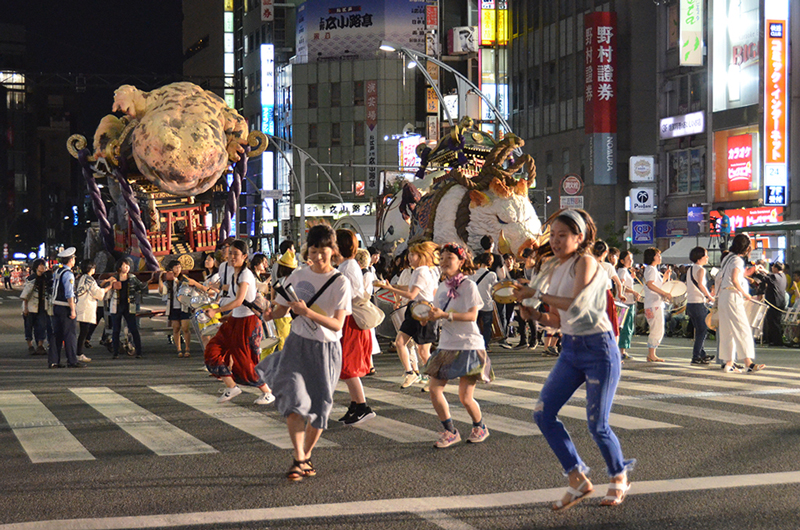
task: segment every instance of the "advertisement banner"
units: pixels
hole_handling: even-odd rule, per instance
[[[766,3],[765,37],[764,84],[764,157],[765,161],[764,176],[764,205],[786,205],[788,196],[788,165],[787,150],[789,143],[788,121],[789,113],[789,100],[787,92],[788,85],[789,47],[788,0],[774,0]]]
[[[652,156],[631,156],[629,159],[629,178],[631,182],[655,182],[655,158]]]
[[[669,117],[660,120],[660,139],[667,139],[698,134],[705,132],[705,115],[703,111],[699,111],[694,113]]]
[[[508,0],[480,0],[479,4],[480,38],[480,42],[481,46],[493,46],[496,39],[500,45],[508,45],[509,23]]]
[[[654,188],[632,188],[630,191],[631,213],[638,214],[651,214],[655,211]]]
[[[703,66],[703,21],[702,10],[703,0],[680,0],[680,44],[679,57],[681,66]]]
[[[654,229],[652,221],[632,221],[631,226],[631,242],[636,245],[652,245],[654,242]]]
[[[377,113],[378,103],[377,80],[369,80],[365,82],[366,100],[366,118],[367,136],[366,140],[367,162],[367,175],[366,188],[369,190],[377,190],[378,186],[378,167],[377,169],[378,158],[377,154],[378,148]]]
[[[689,223],[687,218],[666,218],[662,219],[657,219],[655,223],[655,238],[669,238],[696,235],[697,233],[697,223]],[[695,229],[693,234],[690,225],[693,225],[694,229]]]
[[[296,28],[297,60],[299,64],[328,60],[355,59],[373,59],[383,39],[410,49],[425,53],[425,30],[428,19],[425,3],[418,0],[356,0],[344,3],[338,0],[314,0],[305,2],[298,7]]]
[[[750,134],[732,136],[727,139],[727,171],[728,191],[746,191],[751,189],[753,172],[752,168],[753,162],[753,140]]]
[[[617,38],[617,18],[615,12],[594,12],[585,16],[584,44],[585,50],[585,89],[584,93],[585,111],[585,132],[588,137],[589,157],[589,172],[593,177],[593,184],[612,185],[617,183],[616,137],[617,127],[616,113],[617,91],[616,60]]]
[[[763,2],[748,0],[709,0],[709,4],[713,2],[713,16],[708,22],[713,25],[713,45],[711,49],[713,54],[711,87],[714,112],[758,104],[759,100],[760,64],[759,50],[760,6]],[[768,6],[773,0],[765,2]],[[779,4],[786,0],[778,0]]]
[[[270,22],[274,21],[274,0],[261,0],[261,20],[265,22]]]
[[[745,227],[753,224],[777,222],[784,220],[783,211],[783,207],[758,207],[760,208],[738,209],[729,209],[724,211],[730,219],[730,226],[734,229]],[[709,218],[721,219],[721,214],[716,210],[709,212]]]

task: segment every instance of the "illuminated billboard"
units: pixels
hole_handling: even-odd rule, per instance
[[[703,0],[680,0],[680,17],[679,56],[681,66],[703,66],[703,50],[704,46],[703,35],[703,11],[702,13]]]
[[[712,65],[713,89],[713,111],[715,112],[757,104],[759,100],[759,86],[760,70],[759,43],[760,15],[759,0],[713,0],[713,61]],[[785,0],[777,0],[777,3],[785,3]],[[767,5],[771,4],[774,0],[768,0]]]
[[[418,0],[353,0],[349,2],[338,0],[310,0],[300,5],[297,10],[296,39],[298,64],[328,60],[355,59],[374,59],[382,39],[425,54],[425,32],[427,25],[426,3]]]
[[[480,35],[479,39],[481,46],[493,46],[496,42],[501,45],[508,45],[509,23],[508,0],[480,0],[479,5],[479,17],[480,23],[479,27]]]
[[[261,130],[266,134],[275,135],[274,117],[275,97],[275,71],[274,48],[274,44],[261,44],[261,95],[262,117]]]
[[[764,88],[764,205],[786,205],[788,192],[788,160],[787,153],[789,142],[788,120],[789,114],[788,82],[789,68],[789,9],[788,0],[769,0],[765,5]]]

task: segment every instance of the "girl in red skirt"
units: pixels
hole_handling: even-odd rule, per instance
[[[351,400],[347,413],[338,420],[348,425],[355,425],[373,418],[375,414],[367,404],[361,380],[370,370],[370,360],[372,352],[372,342],[370,331],[359,328],[351,314],[346,316],[342,330],[342,368],[340,378],[347,385]],[[352,303],[362,300],[366,295],[364,283],[364,275],[355,259],[355,255],[358,248],[358,241],[354,232],[350,230],[338,229],[336,233],[339,252],[341,259],[338,270],[351,283]]]
[[[254,403],[264,405],[272,403],[275,399],[267,385],[255,370],[255,366],[259,361],[262,330],[260,319],[244,304],[254,302],[256,295],[256,284],[254,275],[247,266],[247,244],[241,240],[235,240],[231,245],[229,262],[233,267],[232,281],[228,292],[233,299],[217,309],[206,309],[207,315],[212,318],[227,311],[231,311],[229,318],[225,321],[205,349],[205,363],[209,372],[224,382],[226,388],[218,403],[229,401],[242,393],[236,383],[258,387],[263,393]]]
[[[607,296],[606,311],[612,326],[613,332],[615,337],[619,337],[619,324],[617,315],[617,311],[613,294],[612,287],[616,284],[616,292],[622,292],[622,286],[613,264],[606,261],[609,251],[608,245],[602,240],[597,240],[592,247],[592,253],[598,262],[602,273],[608,274],[607,287]]]

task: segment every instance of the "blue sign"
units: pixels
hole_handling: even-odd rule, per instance
[[[703,221],[704,217],[703,206],[690,206],[687,210],[687,222],[693,222],[698,223]]]
[[[654,242],[654,225],[652,221],[632,221],[631,225],[632,237],[632,243],[638,245],[652,245]]]

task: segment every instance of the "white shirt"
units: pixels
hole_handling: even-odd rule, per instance
[[[644,275],[644,291],[645,295],[644,300],[644,308],[656,308],[663,305],[663,300],[661,296],[647,286],[649,282],[653,282],[656,287],[661,288],[663,281],[662,276],[656,268],[650,265],[646,265]]]
[[[361,300],[365,296],[364,275],[355,259],[345,259],[338,267],[339,272],[343,274],[348,280],[351,286],[351,292],[353,299]]]
[[[702,291],[698,288],[701,283],[699,279],[700,271],[703,267],[694,263],[687,272],[687,276],[685,281],[687,292],[687,303],[705,303],[706,298]],[[702,281],[705,282],[705,274]],[[696,280],[697,285],[694,284]],[[693,276],[694,282],[692,279]]]
[[[351,314],[352,298],[350,282],[342,275],[334,281],[317,299],[311,308],[314,312],[327,317],[333,317],[336,310],[344,309],[346,314]],[[308,302],[333,274],[337,274],[336,270],[323,274],[314,273],[310,267],[296,269],[284,282],[284,285],[292,285],[298,297],[304,301]],[[323,342],[338,342],[342,335],[341,331],[335,332],[303,316],[293,319],[291,331],[302,337]],[[276,303],[289,307],[289,302],[279,293],[276,297]]]
[[[572,258],[558,265],[551,275],[550,283],[547,289],[547,294],[551,294],[555,296],[573,298],[574,282],[574,272],[573,268],[576,258]],[[590,335],[603,332],[609,332],[613,330],[611,323],[604,308],[594,308],[599,315],[597,322],[592,329],[577,333],[568,322],[568,311],[557,309],[560,319],[560,324],[562,333],[568,335]],[[603,274],[603,271],[599,270],[595,274]]]
[[[605,270],[608,276],[607,289],[613,289],[613,282],[612,278],[617,275],[612,264],[608,262],[598,262],[600,267]]]
[[[218,303],[221,306],[225,305],[235,299],[235,296],[231,296],[231,285],[233,281],[234,268],[230,267],[228,262],[226,261],[220,264],[219,271],[220,292],[223,293],[228,292],[225,294],[221,294]]]
[[[498,279],[496,274],[485,267],[481,267],[472,275],[468,278],[477,283],[476,284],[483,304],[479,309],[479,311],[493,311],[493,301],[491,295],[491,288],[497,283]],[[477,281],[483,278],[479,283]]]
[[[441,320],[441,330],[438,348],[444,350],[482,350],[486,348],[483,338],[475,321],[464,322],[458,321]],[[447,312],[465,313],[476,306],[480,308],[483,303],[475,282],[467,278],[459,286],[457,290],[459,296],[453,299],[448,299],[447,294],[449,290],[445,282],[440,283],[435,294],[435,306]]]
[[[414,301],[425,301],[432,302],[437,288],[437,279],[432,271],[431,267],[425,266],[420,266],[413,270],[408,287],[409,292],[415,287],[419,287],[419,291]]]
[[[721,270],[717,277],[717,281],[720,285],[715,292],[720,293],[723,288],[733,287],[732,277],[735,269],[739,269],[741,272],[741,276],[743,279],[745,270],[744,261],[742,257],[737,255],[728,255],[721,265]],[[741,280],[739,285],[747,291],[747,283],[745,280],[743,285]]]
[[[244,300],[248,302],[253,302],[256,297],[256,283],[255,276],[249,268],[244,267],[236,278],[231,280],[231,287],[229,291],[232,295],[232,300],[235,300],[244,284],[247,283],[247,291]],[[232,309],[231,316],[237,318],[242,318],[250,316],[255,314],[251,310],[243,305]],[[235,269],[231,268],[232,277]]]
[[[628,289],[632,290],[634,285],[632,276],[627,268],[623,267],[617,269],[617,274],[623,287],[623,293],[620,293],[620,300],[628,305],[632,305],[635,299],[634,294],[625,294]]]

